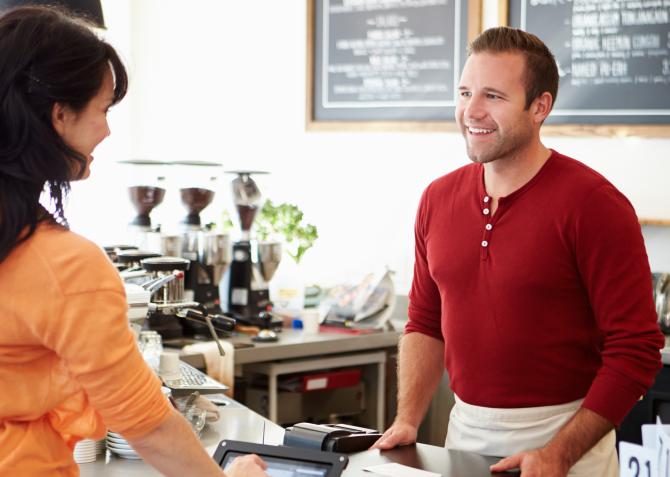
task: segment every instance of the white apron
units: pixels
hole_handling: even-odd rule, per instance
[[[455,395],[455,404],[451,412],[445,446],[449,449],[461,450],[489,456],[507,457],[520,452],[532,450],[544,446],[573,415],[580,407],[583,399],[561,405],[510,409],[481,407],[465,403]],[[618,462],[615,439],[615,430],[606,435],[570,469],[569,477],[618,477]]]

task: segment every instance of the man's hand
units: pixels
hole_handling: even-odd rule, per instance
[[[391,449],[399,445],[405,445],[415,443],[417,436],[417,428],[409,424],[400,422],[395,422],[371,447],[371,449],[375,449],[386,450]]]
[[[590,449],[604,436],[614,428],[613,424],[606,419],[594,412],[582,407],[571,418],[545,446],[535,450],[519,453],[501,460],[489,469],[494,472],[500,472],[511,469],[520,468],[522,477],[546,476],[551,477],[565,477],[572,466],[576,464],[586,452]]]
[[[265,470],[267,466],[257,455],[252,454],[241,457],[238,457],[234,459],[231,466],[226,469],[226,475],[233,477],[269,477]]]
[[[546,449],[541,448],[536,450],[519,453],[503,459],[490,467],[491,472],[501,472],[517,468],[521,470],[521,477],[566,477],[570,467],[561,457]]]

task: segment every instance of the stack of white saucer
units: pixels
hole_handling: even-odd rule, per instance
[[[109,451],[118,456],[122,458],[129,459],[141,459],[141,457],[136,453],[125,439],[121,435],[114,432],[108,429],[106,440],[106,446]]]
[[[96,442],[96,455],[103,455],[105,451],[106,447],[106,438],[104,438],[97,441]]]
[[[79,464],[94,462],[96,460],[97,452],[97,441],[90,439],[85,439],[76,443],[74,448],[73,455],[75,462]]]

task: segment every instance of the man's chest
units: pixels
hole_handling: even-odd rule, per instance
[[[425,239],[428,262],[431,276],[441,290],[468,292],[481,286],[482,280],[511,292],[518,288],[542,290],[547,287],[573,286],[578,273],[574,256],[568,216],[547,208],[545,204],[522,200],[507,204],[502,202],[493,213],[490,201],[486,203],[475,199],[456,202],[453,207],[435,209],[429,218]]]

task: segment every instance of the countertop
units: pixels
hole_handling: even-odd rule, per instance
[[[302,332],[302,330],[285,329],[278,333],[280,341],[272,343],[254,343],[249,336],[238,336],[227,339],[236,346],[235,353],[235,365],[241,365],[251,363],[264,362],[296,358],[370,350],[396,346],[403,331],[386,331],[359,335],[342,333],[326,332],[309,335]],[[243,347],[252,344],[254,347]]]
[[[363,468],[372,465],[394,462],[438,473],[445,477],[488,477],[492,476],[487,467],[498,460],[494,457],[485,457],[423,444],[416,444],[382,452],[376,450],[356,453],[349,456],[350,460],[347,468],[343,474],[344,477],[370,477],[377,475],[363,470]],[[233,400],[227,399],[227,405],[220,407],[221,418],[215,423],[209,425],[204,429],[201,439],[209,454],[213,455],[218,443],[224,439],[230,439],[278,445],[283,441],[284,429],[269,421]],[[100,456],[96,462],[80,465],[81,477],[148,477],[162,475],[142,461],[122,459],[108,453],[104,456]]]

